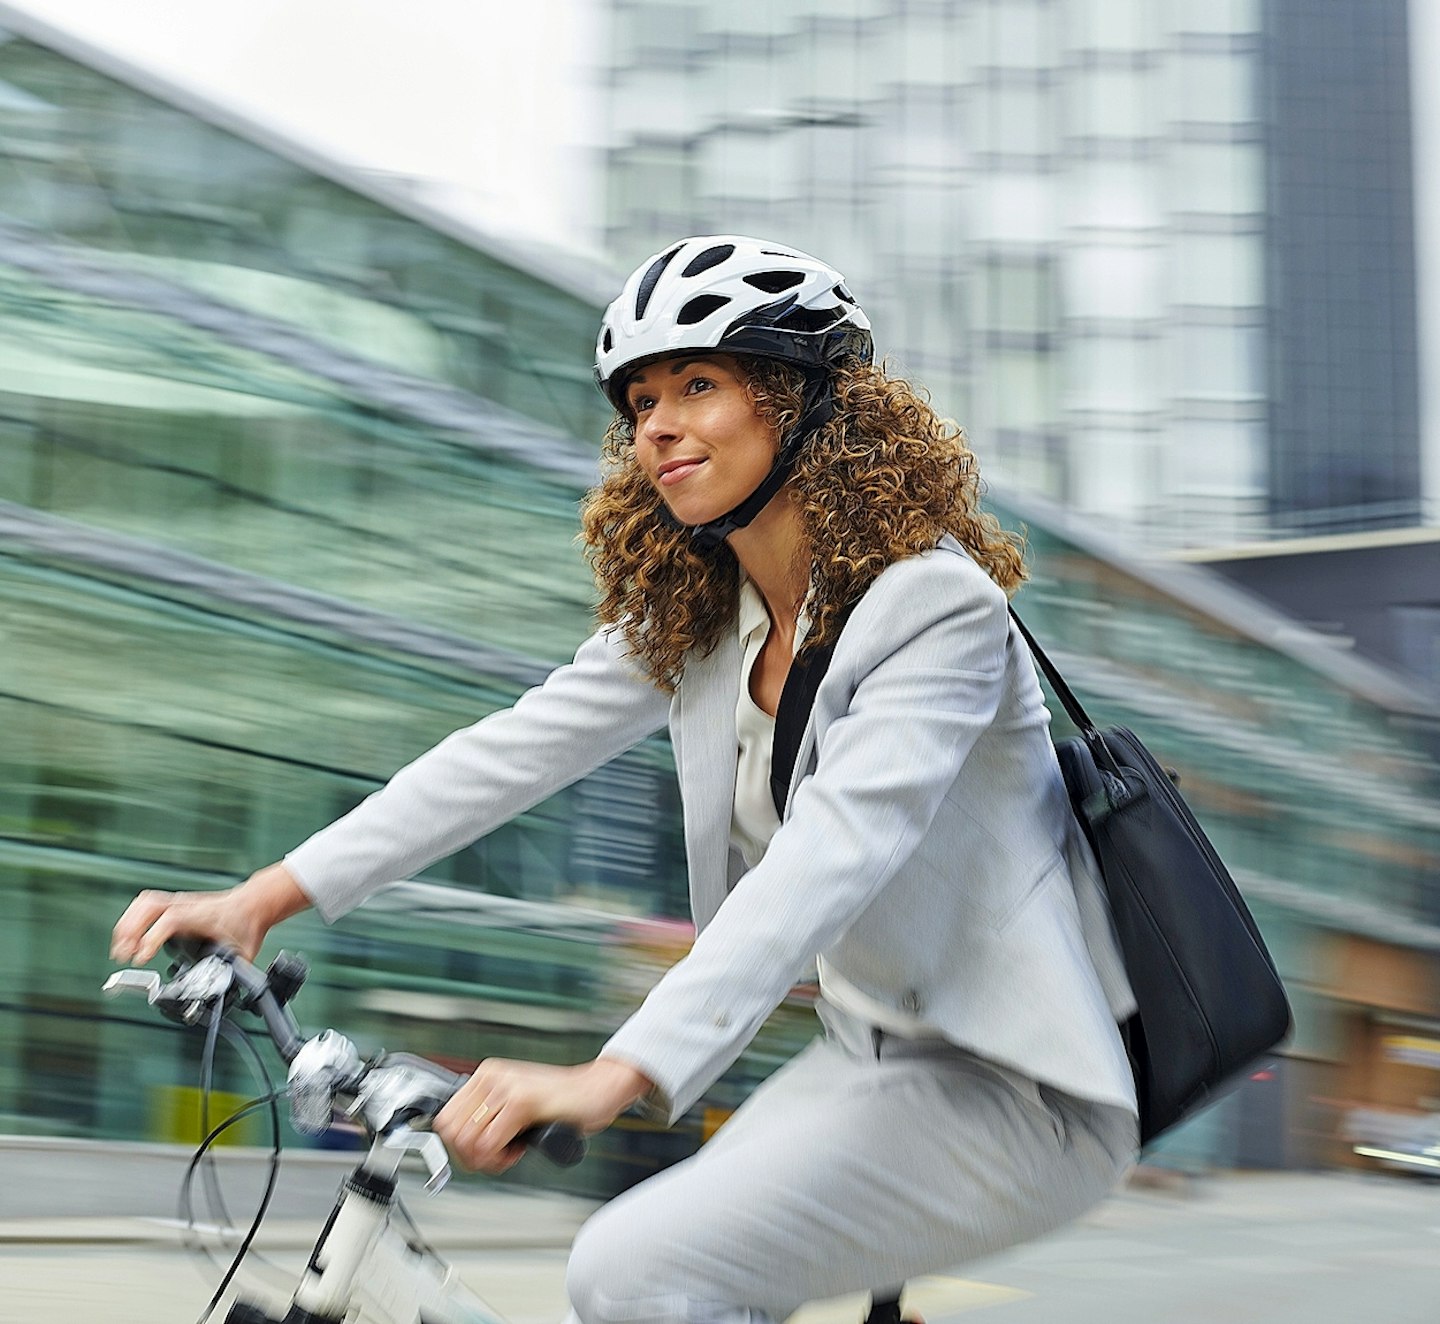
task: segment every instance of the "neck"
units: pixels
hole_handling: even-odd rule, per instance
[[[790,499],[788,485],[776,495],[746,528],[734,531],[727,540],[738,561],[762,596],[775,629],[792,639],[798,614],[809,585],[809,560],[807,544],[799,517]]]

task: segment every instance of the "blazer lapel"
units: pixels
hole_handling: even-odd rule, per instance
[[[679,687],[680,762],[678,770],[681,789],[692,908],[698,930],[715,915],[727,892],[727,866],[738,751],[735,714],[739,693],[741,655],[736,632],[727,629],[714,651],[705,657],[688,659]]]

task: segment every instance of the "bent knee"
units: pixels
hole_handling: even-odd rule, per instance
[[[613,1205],[600,1209],[582,1226],[573,1243],[566,1271],[566,1289],[571,1308],[582,1324],[630,1324],[637,1316],[627,1308],[631,1298],[644,1290],[643,1279],[647,1277],[641,1251],[626,1234],[625,1220],[615,1217]]]
[[[704,1274],[698,1274],[683,1231],[672,1225],[668,1232],[652,1221],[650,1203],[638,1188],[598,1211],[582,1226],[573,1243],[566,1273],[566,1289],[572,1310],[582,1324],[663,1324],[711,1318],[712,1310],[696,1305],[696,1289],[702,1302],[711,1296]],[[724,1318],[728,1312],[722,1311],[715,1318]]]

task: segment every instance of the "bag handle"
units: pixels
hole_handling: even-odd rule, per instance
[[[1123,781],[1120,771],[1101,734],[1055,665],[1012,607],[1007,605],[1009,614],[1029,648],[1033,657],[1068,716],[1084,740],[1098,766]]]

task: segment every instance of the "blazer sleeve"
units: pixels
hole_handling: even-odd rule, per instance
[[[890,567],[858,607],[834,660],[846,653],[857,676],[849,709],[818,734],[816,771],[797,786],[792,809],[757,866],[740,880],[687,955],[662,978],[644,1003],[608,1042],[601,1054],[629,1061],[657,1083],[650,1104],[674,1122],[736,1058],[815,954],[827,950],[861,914],[922,839],[972,747],[997,713],[1005,681],[1008,626],[1005,596],[969,558],[942,550]]]
[[[507,708],[454,733],[401,770],[384,786],[339,820],[312,836],[284,858],[287,865],[327,923],[356,906],[383,884],[408,877],[470,843],[643,740],[666,723],[670,699],[643,675],[628,653],[618,632],[605,630],[590,637],[568,663]]]

